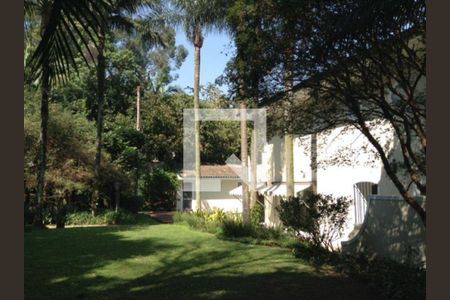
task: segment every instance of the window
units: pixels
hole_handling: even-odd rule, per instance
[[[373,195],[377,195],[378,193],[378,184],[372,184],[371,190],[372,188],[371,194]]]

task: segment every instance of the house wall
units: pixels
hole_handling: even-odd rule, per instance
[[[359,230],[352,239],[342,242],[342,251],[351,254],[362,254],[371,258],[378,257],[391,259],[401,263],[408,264],[415,266],[422,266],[426,263],[425,246],[425,228],[416,212],[399,197],[389,196],[372,196],[369,202],[369,204],[364,222]],[[424,205],[423,198],[417,201]]]
[[[336,246],[340,246],[341,241],[346,241],[354,229],[355,225],[354,185],[360,182],[370,182],[378,185],[378,196],[400,197],[399,193],[385,171],[382,163],[375,149],[361,132],[355,128],[341,126],[337,128],[317,133],[317,144],[315,148],[311,145],[312,135],[294,137],[294,181],[299,182],[311,182],[315,176],[317,183],[317,192],[323,194],[330,194],[335,197],[348,197],[352,202],[342,238],[336,242]],[[264,149],[263,160],[263,165],[272,166],[272,181],[286,181],[284,161],[284,138],[274,137]],[[390,125],[377,121],[368,124],[378,141],[387,151],[390,160],[402,161],[402,155],[401,150],[396,141],[394,133]],[[270,226],[275,226],[280,224],[276,208],[281,200],[276,197],[265,197],[265,223]],[[312,156],[317,156],[317,169],[312,168],[311,161]],[[411,186],[410,190],[413,196],[418,196],[421,194]],[[270,174],[269,166],[264,169],[262,165],[263,174]],[[408,178],[404,175],[399,178],[408,183]],[[395,209],[386,207],[394,214]],[[381,213],[377,206],[376,213]]]
[[[242,212],[242,204],[241,200],[229,195],[230,191],[238,186],[240,180],[236,178],[213,178],[203,179],[202,177],[202,184],[207,185],[208,191],[202,191],[201,196],[202,202],[206,209],[211,210],[218,208],[222,209],[228,212]],[[192,210],[196,210],[197,208],[195,197],[195,193],[193,193]]]
[[[366,138],[354,127],[342,126],[337,128],[321,132],[316,134],[316,145],[312,144],[312,135],[294,136],[294,182],[311,182],[315,179],[318,194],[330,194],[336,197],[346,196],[353,201],[354,185],[359,182],[371,182],[379,185],[379,194],[390,195],[399,195],[383,171],[382,163],[373,147]],[[265,147],[261,169],[263,174],[272,174],[272,182],[286,181],[284,158],[284,138],[276,136],[270,140],[269,144]],[[379,124],[372,125],[373,130],[378,138],[380,143],[388,149],[392,149],[393,132],[387,124]],[[266,225],[279,225],[278,215],[275,208],[280,200],[267,197],[266,202]],[[348,220],[344,233],[344,240],[353,229],[355,221],[355,212],[352,204],[349,211]],[[312,167],[312,157],[316,157],[317,167]],[[268,169],[272,166],[272,172]],[[266,165],[266,170],[262,167]]]
[[[317,133],[317,143],[315,152],[311,143],[312,135],[294,136],[294,182],[310,182],[315,178],[317,182],[318,193],[332,194],[338,196],[351,196],[353,192],[353,185],[364,181],[378,184],[378,194],[383,195],[399,195],[397,190],[385,172],[381,161],[375,149],[361,132],[357,128],[342,126],[337,128]],[[270,175],[272,182],[286,181],[284,150],[284,138],[275,136],[265,145],[262,156],[262,163],[257,166],[258,182],[266,182]],[[370,125],[375,137],[387,151],[390,160],[402,161],[401,149],[395,141],[395,137],[391,126],[377,121]],[[317,169],[311,166],[312,156],[317,157]],[[411,188],[412,194],[416,196],[419,192]],[[407,182],[408,178],[402,175],[400,179]]]

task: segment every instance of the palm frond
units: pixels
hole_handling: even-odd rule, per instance
[[[194,1],[188,0],[172,0],[173,8],[170,18],[170,22],[175,25],[183,27],[188,38],[192,41],[194,35],[193,31],[196,26],[200,26],[205,33],[216,31],[222,31],[227,30],[226,15],[227,10],[230,4],[230,1],[222,0],[198,0]]]
[[[131,18],[121,15],[115,14],[117,15],[114,15],[110,16],[109,20],[110,24],[110,29],[118,31],[122,31],[128,34],[131,34],[134,28],[134,24]]]
[[[25,15],[29,15],[29,16],[37,14],[40,9],[39,9],[42,5],[41,1],[35,0],[24,0],[24,11]]]
[[[42,20],[46,21],[42,38],[39,44],[31,57],[30,62],[32,73],[36,78],[45,74],[51,77],[51,80],[66,80],[70,74],[69,70],[73,68],[77,70],[76,58],[78,53],[86,60],[85,56],[86,52],[92,56],[90,49],[93,43],[96,47],[96,41],[101,31],[105,30],[106,22],[111,6],[109,0],[79,0],[75,1],[67,0],[54,0],[46,3],[51,5],[47,15]],[[37,1],[29,1],[37,3]]]

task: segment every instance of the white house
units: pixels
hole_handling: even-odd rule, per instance
[[[378,153],[364,135],[357,129],[349,125],[343,125],[333,128],[316,132],[312,134],[295,136],[293,141],[294,187],[295,194],[309,187],[321,194],[329,194],[335,197],[345,196],[351,199],[351,205],[344,234],[340,240],[336,241],[336,245],[342,245],[343,250],[364,252],[367,248],[400,261],[404,261],[410,250],[405,249],[418,249],[417,261],[424,261],[425,257],[424,235],[426,231],[417,215],[404,201],[386,173]],[[261,158],[257,165],[256,180],[256,187],[259,198],[264,204],[265,217],[264,222],[268,227],[280,224],[277,209],[281,199],[286,196],[286,178],[284,137],[274,136],[263,147]],[[208,186],[208,192],[201,192],[202,203],[209,209],[219,208],[232,212],[242,212],[242,190],[240,178],[228,166],[202,166],[201,173],[204,185]],[[391,160],[403,161],[401,151],[393,129],[389,123],[381,119],[374,119],[365,123],[373,135],[385,150]],[[183,201],[179,201],[178,209],[196,209],[191,192],[184,192]],[[414,185],[409,185],[409,192],[425,206],[424,199]],[[405,175],[399,179],[408,182]],[[184,184],[193,184],[193,180]],[[253,180],[249,169],[250,180]]]
[[[410,248],[417,252],[413,262],[420,265],[425,259],[425,230],[415,212],[406,204],[385,172],[382,163],[373,147],[358,129],[346,126],[342,126],[329,130],[322,131],[312,135],[294,136],[294,189],[296,193],[309,187],[314,188],[317,193],[348,197],[351,203],[344,232],[341,238],[335,241],[334,245],[348,252],[364,252],[371,247],[373,252],[404,262]],[[280,224],[277,209],[281,199],[286,196],[286,173],[284,159],[284,139],[275,135],[264,147],[261,163],[257,166],[257,191],[264,199],[265,225],[275,226]],[[401,155],[395,141],[393,130],[387,123],[373,122],[372,130],[389,154],[390,159],[400,159]],[[241,197],[242,193],[240,186],[229,192],[234,196]],[[411,192],[416,198],[421,195],[416,189]]]
[[[310,135],[294,137],[294,189],[295,193],[313,186],[317,192],[323,194],[330,194],[336,197],[343,196],[351,198],[353,203],[349,217],[349,226],[348,231],[352,231],[354,222],[362,223],[367,197],[372,194],[393,195],[399,194],[384,174],[382,164],[375,151],[365,137],[357,129],[344,126]],[[284,149],[284,138],[275,135],[265,146],[262,155],[262,160],[257,169],[257,181],[258,193],[264,196],[265,216],[265,223],[270,226],[280,224],[276,209],[281,198],[286,196],[286,179]],[[383,139],[387,147],[392,147],[393,133],[383,128]],[[237,187],[229,193],[237,197],[241,197],[241,188]]]
[[[382,163],[373,147],[357,128],[346,126],[340,126],[335,128],[303,136],[294,136],[294,149],[293,153],[295,194],[309,187],[313,187],[317,193],[330,194],[335,197],[344,196],[350,198],[352,204],[350,208],[344,233],[341,239],[334,242],[337,247],[342,246],[343,251],[356,252],[366,252],[369,247],[375,252],[399,261],[405,261],[411,252],[417,252],[415,260],[418,264],[425,262],[425,230],[416,214],[403,200],[384,170]],[[284,139],[275,135],[263,148],[261,160],[257,165],[257,181],[256,186],[259,199],[264,203],[265,225],[272,226],[281,224],[276,209],[282,198],[286,196],[286,183]],[[220,208],[229,212],[242,212],[242,191],[241,180],[231,168],[225,165],[215,165],[213,166],[201,166],[202,185],[207,185],[207,192],[201,191],[202,204],[208,209]],[[374,121],[371,130],[389,154],[389,159],[401,159],[400,148],[396,145],[393,131],[389,124]],[[192,196],[193,192],[185,191],[177,206],[179,210],[196,209],[196,203]],[[420,197],[418,190],[412,190],[413,196]],[[183,183],[191,186],[194,180]],[[184,186],[186,191],[189,187]]]
[[[229,192],[240,185],[241,181],[239,177],[231,168],[226,165],[201,165],[201,182],[203,191],[200,192],[203,208],[210,210],[217,208],[223,209],[225,211],[238,213],[242,211],[242,201],[241,199],[230,194]],[[196,210],[197,208],[195,198],[195,193],[191,191],[192,187],[195,183],[194,179],[190,180],[185,179],[181,187],[180,196],[177,205],[177,210]]]

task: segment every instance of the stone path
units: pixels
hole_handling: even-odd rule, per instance
[[[152,211],[144,213],[148,215],[152,218],[158,221],[159,222],[166,224],[170,224],[173,223],[173,211]]]

